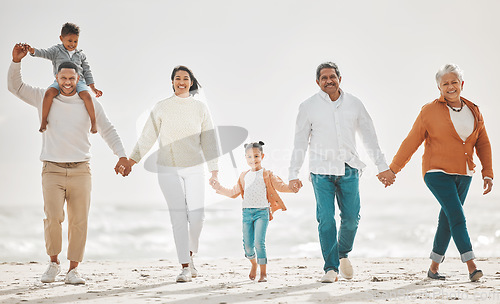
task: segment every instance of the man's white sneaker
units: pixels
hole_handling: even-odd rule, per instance
[[[176,281],[177,282],[191,282],[192,280],[192,275],[190,270],[189,267],[184,267],[179,275],[177,276]]]
[[[65,283],[68,284],[76,285],[81,284],[85,284],[85,280],[81,277],[76,268],[74,268],[67,273],[65,279]]]
[[[329,270],[321,279],[320,281],[323,283],[333,283],[337,281],[338,279],[337,274],[338,273],[333,270]]]
[[[343,278],[348,279],[352,279],[353,277],[353,268],[351,263],[349,259],[347,258],[341,258],[340,261],[340,266],[339,268],[340,274]]]
[[[41,282],[44,283],[50,283],[54,282],[56,277],[60,272],[61,270],[60,265],[55,262],[50,262],[50,263],[47,269],[44,273],[41,278]]]
[[[191,272],[192,278],[196,278],[198,276],[198,272],[194,265],[193,259],[192,255],[191,257],[189,267],[189,268]]]

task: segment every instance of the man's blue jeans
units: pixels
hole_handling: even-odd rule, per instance
[[[470,176],[458,175],[452,175],[441,172],[430,172],[425,174],[424,179],[426,184],[441,205],[441,210],[439,216],[438,225],[430,258],[435,262],[440,263],[444,260],[444,256],[449,244],[451,237],[452,237],[461,255],[462,263],[475,258],[466,225],[466,220],[463,207],[472,178]]]
[[[311,178],[315,194],[317,206],[316,212],[318,224],[319,238],[323,257],[325,262],[324,267],[325,272],[332,270],[338,272],[339,263],[339,259],[346,257],[352,249],[360,217],[359,174],[358,170],[351,167],[346,164],[344,176],[315,174],[311,173]],[[340,213],[341,222],[337,240],[337,228],[335,218],[335,199],[336,197]]]
[[[267,259],[265,243],[265,238],[269,221],[269,208],[243,208],[242,215],[243,220],[242,225],[244,250],[245,252],[245,257],[251,260],[257,256],[257,264],[262,265],[267,264]]]

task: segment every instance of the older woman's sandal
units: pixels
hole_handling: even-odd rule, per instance
[[[437,280],[444,280],[447,278],[444,276],[439,274],[439,272],[433,273],[429,268],[427,275],[429,278]]]
[[[471,282],[475,282],[479,280],[483,275],[483,272],[480,270],[477,269],[475,270],[471,273],[470,272],[469,277]]]

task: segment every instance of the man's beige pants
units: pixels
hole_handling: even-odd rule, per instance
[[[42,174],[42,186],[44,201],[44,210],[46,217],[44,220],[44,229],[47,255],[52,256],[60,254],[62,247],[62,223],[65,218],[64,207],[65,200],[67,202],[68,224],[68,246],[67,257],[69,261],[81,262],[83,258],[86,241],[88,216],[90,204],[91,182],[91,176],[89,162],[67,163],[57,163],[44,161],[43,165]]]

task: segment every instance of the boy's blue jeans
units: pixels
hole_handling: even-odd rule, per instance
[[[242,215],[243,223],[242,221],[243,240],[243,244],[246,258],[253,259],[257,256],[257,264],[262,265],[267,264],[267,258],[265,244],[265,238],[269,221],[269,208],[243,208]]]
[[[346,164],[344,176],[315,174],[311,173],[311,178],[313,185],[317,206],[316,213],[318,224],[319,237],[324,263],[324,271],[334,270],[338,273],[339,261],[340,258],[345,258],[352,249],[360,218],[359,173],[357,169],[351,167]],[[337,198],[341,221],[337,239],[337,228],[335,218],[335,198]]]
[[[437,229],[434,240],[433,249],[431,253],[430,258],[437,263],[442,263],[451,238],[452,237],[461,255],[462,262],[466,262],[475,258],[466,225],[466,220],[463,207],[471,181],[472,177],[461,175],[452,175],[441,172],[430,172],[425,174],[424,180],[426,184],[441,205]]]

